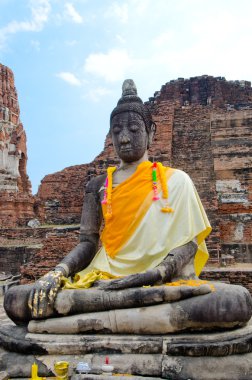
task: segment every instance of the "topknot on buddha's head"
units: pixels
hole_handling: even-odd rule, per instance
[[[151,114],[148,108],[142,101],[139,96],[138,98],[136,85],[132,79],[127,79],[123,82],[122,89],[122,95],[117,104],[116,108],[112,112],[110,118],[110,123],[111,125],[112,118],[116,115],[125,112],[135,112],[139,114],[143,119],[148,133],[152,129],[154,125]]]

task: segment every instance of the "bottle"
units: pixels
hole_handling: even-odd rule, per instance
[[[85,374],[90,373],[91,369],[91,368],[88,363],[84,362],[79,362],[77,365],[76,369],[76,373],[81,374]]]
[[[105,362],[102,366],[102,374],[105,375],[112,375],[113,369],[114,371],[114,366],[109,363],[109,357],[107,357],[105,358]]]

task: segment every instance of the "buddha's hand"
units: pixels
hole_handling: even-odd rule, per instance
[[[39,279],[34,285],[29,297],[28,304],[33,318],[43,318],[49,316],[50,310],[52,310],[57,294],[61,286],[62,280],[64,275],[61,270],[49,271],[45,276],[44,276]]]
[[[111,280],[101,280],[96,282],[95,285],[98,289],[105,290],[119,290],[128,288],[137,287],[149,284],[147,276],[142,274],[132,274],[134,275],[129,275],[122,278],[115,279]]]

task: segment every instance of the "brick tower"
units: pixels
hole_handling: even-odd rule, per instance
[[[17,93],[14,82],[14,77],[12,71],[7,67],[0,64],[0,227],[12,227],[24,225],[34,217],[33,204],[34,206],[34,199],[31,193],[31,185],[26,172],[27,158],[26,135],[19,117],[20,113],[19,108]]]

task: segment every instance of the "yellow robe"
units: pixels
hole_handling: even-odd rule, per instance
[[[83,277],[88,273],[94,271],[106,272],[112,276],[123,276],[143,272],[158,266],[171,250],[187,243],[196,238],[198,245],[198,250],[195,257],[195,273],[199,275],[209,257],[205,243],[205,239],[211,231],[211,227],[196,190],[189,176],[181,170],[167,168],[166,172],[169,195],[168,201],[174,212],[170,213],[161,212],[162,207],[164,207],[165,201],[162,197],[162,191],[159,183],[160,199],[152,202],[151,162],[144,162],[139,165],[135,173],[112,191],[112,217],[111,222],[107,221],[107,232],[102,234],[103,245],[87,268],[78,274],[76,278],[80,284]],[[140,205],[137,211],[134,205],[135,201]],[[141,201],[141,191],[144,195]],[[125,212],[125,218],[122,217]]]

